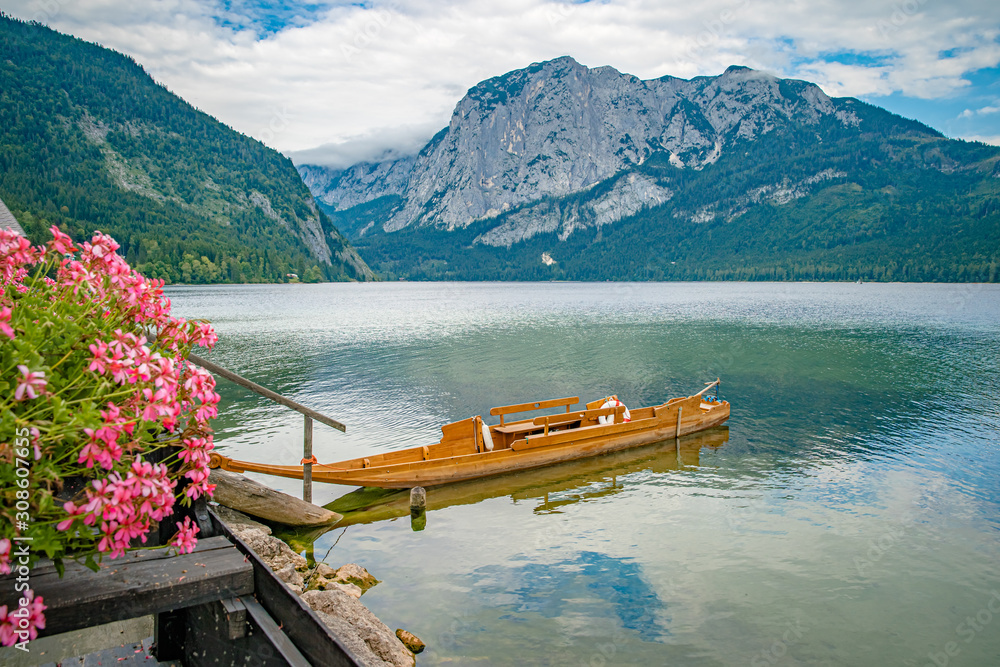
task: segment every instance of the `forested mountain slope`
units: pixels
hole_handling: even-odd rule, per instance
[[[204,114],[156,83],[134,60],[94,44],[0,15],[0,195],[35,242],[46,238],[48,225],[57,224],[79,239],[99,229],[117,238],[128,261],[150,276],[174,282],[250,282],[286,280],[290,272],[309,280],[371,279],[374,275],[313,199],[289,159]]]

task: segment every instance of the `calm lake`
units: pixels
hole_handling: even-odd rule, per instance
[[[630,408],[696,392],[718,376],[733,412],[728,426],[667,443],[536,471],[430,490],[425,528],[411,525],[406,492],[358,496],[351,487],[316,484],[313,500],[352,508],[344,526],[322,535],[287,536],[333,566],[356,561],[381,580],[362,600],[392,628],[405,627],[428,643],[420,665],[996,665],[1000,655],[1000,285],[718,283],[600,284],[384,283],[170,288],[175,314],[212,320],[221,339],[209,359],[348,425],[347,435],[316,423],[314,452],[321,462],[439,441],[441,424],[482,413],[494,406],[572,395],[587,401],[615,392]],[[217,422],[218,449],[235,458],[295,465],[302,457],[302,417],[221,379],[222,415]],[[254,476],[277,488],[300,496],[300,481]]]

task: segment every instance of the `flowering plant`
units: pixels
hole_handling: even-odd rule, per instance
[[[211,374],[185,360],[192,346],[212,347],[217,338],[209,323],[172,317],[160,280],[148,280],[130,268],[116,252],[118,243],[99,232],[79,249],[54,225],[52,242],[37,247],[9,230],[0,230],[0,501],[0,574],[9,574],[13,566],[29,567],[43,552],[60,566],[64,557],[85,557],[88,566],[96,568],[93,555],[115,558],[144,542],[155,524],[169,519],[176,505],[212,493],[208,465],[213,442],[209,421],[216,416],[219,397]],[[170,543],[183,553],[193,550],[198,530],[187,517]],[[0,644],[13,643],[14,633],[6,606],[0,608]],[[29,597],[33,632],[44,625],[42,598]],[[156,463],[149,460],[151,452],[174,446],[171,455]],[[67,488],[69,479],[83,480],[82,489]],[[30,556],[16,557],[30,543]]]

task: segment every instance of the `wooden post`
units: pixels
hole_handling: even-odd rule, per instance
[[[675,438],[679,438],[681,434],[682,409],[680,405],[678,408],[676,429]]]
[[[303,459],[307,461],[313,458],[313,419],[308,415],[304,415],[304,442]],[[312,503],[312,463],[306,461],[303,465],[303,501]]]
[[[414,532],[423,531],[426,525],[426,490],[422,487],[413,487],[410,491],[410,506],[411,528]]]
[[[410,491],[410,509],[416,511],[423,511],[426,507],[426,492],[424,488],[420,487],[413,487]]]

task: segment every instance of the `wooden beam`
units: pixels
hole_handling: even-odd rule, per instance
[[[225,378],[236,384],[310,417],[314,420],[346,433],[346,426],[341,423],[251,381],[193,354],[188,354],[188,360],[215,374]]]
[[[490,414],[494,416],[500,416],[520,412],[566,406],[566,408],[579,402],[579,397],[566,397],[568,398],[553,399],[529,403],[495,407],[490,409]]]
[[[351,667],[362,663],[333,631],[321,621],[316,613],[307,605],[283,582],[277,578],[269,567],[212,512],[213,520],[218,530],[226,534],[246,556],[253,569],[256,598],[271,616],[283,624],[282,630],[311,664],[327,667]]]

